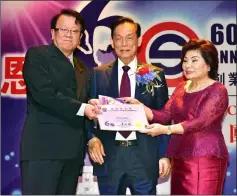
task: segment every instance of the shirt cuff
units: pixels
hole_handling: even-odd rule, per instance
[[[83,103],[82,103],[80,108],[76,115],[80,116],[84,116],[85,108],[87,104]]]

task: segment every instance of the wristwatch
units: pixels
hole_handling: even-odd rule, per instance
[[[168,135],[170,135],[172,133],[171,126],[167,126],[168,129],[167,134]]]

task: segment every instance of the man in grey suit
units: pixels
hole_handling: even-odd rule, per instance
[[[87,134],[85,127],[85,121],[96,118],[99,110],[94,106],[87,104],[89,97],[89,80],[90,76],[89,71],[83,63],[73,55],[73,51],[80,45],[80,40],[84,33],[85,27],[84,20],[77,11],[66,9],[52,18],[51,23],[51,31],[53,43],[49,45],[30,48],[27,52],[23,69],[23,76],[26,84],[27,92],[27,116],[25,122],[21,140],[20,159],[23,194],[39,195],[43,194],[52,195],[59,194],[72,195],[76,193],[77,182],[82,168]]]

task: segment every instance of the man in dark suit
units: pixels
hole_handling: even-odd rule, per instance
[[[81,38],[85,30],[84,21],[78,12],[69,9],[65,9],[51,19],[51,31],[53,43],[51,45],[35,47],[30,48],[27,52],[23,69],[23,76],[26,84],[27,92],[27,116],[25,122],[21,140],[20,164],[21,166],[22,186],[23,194],[39,195],[44,194],[51,195],[60,194],[71,195],[76,193],[77,180],[82,168],[87,134],[85,127],[85,120],[94,119],[97,115],[98,109],[94,106],[87,104],[89,92],[89,72],[86,66],[80,60],[73,56],[73,51],[79,46]]]
[[[153,137],[133,131],[129,135],[125,136],[123,132],[105,131],[93,128],[90,136],[91,138],[88,143],[89,147],[89,154],[94,163],[94,173],[98,178],[98,182],[100,194],[122,195],[126,194],[126,188],[129,187],[132,194],[138,195],[145,194],[156,194],[156,187],[159,174],[159,166],[160,168],[160,176],[166,176],[170,167],[169,159],[164,157],[166,147],[169,140],[169,136],[164,135],[157,137]],[[161,109],[168,99],[168,90],[165,78],[164,71],[160,68],[155,67],[151,65],[144,65],[136,59],[137,50],[141,43],[141,30],[140,25],[129,18],[123,17],[113,23],[111,30],[111,44],[119,58],[114,62],[94,68],[91,90],[92,95],[95,99],[90,100],[88,103],[95,104],[99,95],[104,95],[116,98],[119,97],[134,97],[147,106],[156,109]],[[148,66],[155,69],[161,78],[160,82],[163,86],[159,88],[155,88],[154,96],[151,94],[142,94],[146,89],[145,85],[136,85],[136,72],[138,65],[143,66]]]

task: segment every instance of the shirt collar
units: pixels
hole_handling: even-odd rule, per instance
[[[128,65],[130,68],[129,72],[130,71],[133,73],[135,73],[137,68],[137,57],[135,57]],[[118,66],[119,70],[122,70],[122,68],[125,64],[118,58]]]
[[[70,62],[73,62],[73,52],[71,55],[66,58],[69,58]]]

